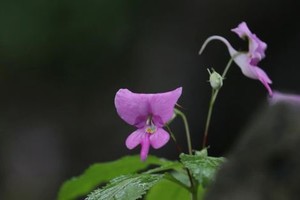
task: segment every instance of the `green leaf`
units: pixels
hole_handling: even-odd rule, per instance
[[[187,174],[178,172],[177,171],[175,172],[170,173],[172,174],[167,173],[165,174],[163,179],[161,180],[150,189],[146,196],[146,200],[155,200],[159,199],[168,200],[181,200],[190,199],[191,197],[190,188],[185,187],[189,185],[189,179]],[[205,189],[200,185],[198,185],[197,192],[197,200],[203,200],[205,192]],[[170,178],[171,175],[174,178]],[[174,181],[175,178],[178,181]],[[181,186],[183,185],[187,185],[185,186]],[[180,183],[176,182],[179,181]]]
[[[165,165],[169,165],[174,162],[152,156],[148,156],[147,160],[144,162],[141,161],[139,156],[135,155],[136,156],[127,156],[115,161],[103,163],[98,163],[91,166],[81,175],[77,177],[71,179],[65,182],[60,189],[58,196],[58,200],[69,200],[76,199],[77,197],[85,195],[92,191],[95,187],[102,183],[108,182],[111,179],[121,175],[127,174],[134,173],[141,170],[145,170],[149,165],[157,165],[161,166]]]
[[[182,170],[183,168],[183,167],[182,163],[181,163],[177,161],[165,161],[165,163],[164,163],[160,166],[149,170],[144,173],[154,173],[170,170]]]
[[[114,179],[107,185],[104,188],[96,190],[89,195],[86,200],[134,200],[142,197],[143,194],[161,179],[163,178],[163,175],[151,174],[136,174],[134,175],[125,175]]]
[[[203,200],[204,198],[204,196],[206,189],[203,188],[202,185],[198,185],[197,194],[197,198],[198,196],[197,200]]]
[[[225,159],[222,157],[211,157],[207,155],[207,151],[205,148],[203,151],[197,152],[193,155],[181,154],[180,157],[181,161],[186,168],[190,170],[190,171],[194,177],[199,183],[200,184],[205,187],[208,184],[214,179],[214,176],[219,167],[224,161]]]
[[[146,196],[146,200],[160,200],[158,199],[167,200],[181,200],[190,199],[191,195],[190,195],[189,191],[188,191],[179,185],[171,181],[164,179],[163,178],[160,182],[153,186],[147,194]]]

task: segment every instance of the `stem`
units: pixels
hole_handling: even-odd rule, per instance
[[[160,172],[172,170],[176,170],[175,171],[179,168],[182,168],[182,165],[178,163],[174,163],[166,166],[162,166],[157,168],[151,169],[145,172],[144,173],[148,174]]]
[[[222,77],[224,79],[232,63],[234,58],[238,55],[240,54],[237,54],[235,55],[232,57],[231,57],[226,66],[223,72]]]
[[[192,149],[190,133],[189,128],[188,122],[186,117],[184,113],[179,110],[175,108],[174,109],[175,114],[180,116],[182,118],[185,128],[186,135],[188,148],[189,154],[192,155]],[[191,174],[189,170],[190,169],[186,169],[190,182],[190,187],[188,187],[189,192],[190,190],[192,200],[197,200],[197,192],[198,186]],[[173,178],[175,179],[174,176]]]
[[[177,142],[177,141],[174,134],[173,133],[168,125],[165,125],[166,129],[167,128],[170,135],[175,144],[176,147],[179,154],[182,153],[182,149]]]
[[[202,148],[205,148],[206,146],[207,139],[209,127],[211,119],[212,112],[214,104],[214,101],[215,93],[216,95],[218,90],[216,90],[212,89],[211,99],[210,100],[208,113],[206,121],[205,130],[203,139]]]
[[[190,135],[189,126],[187,120],[187,119],[184,113],[179,110],[175,108],[174,110],[176,114],[180,116],[182,118],[185,128],[186,136],[187,140],[188,150],[189,154],[192,155],[192,150],[191,139]]]
[[[205,129],[203,139],[202,148],[204,148],[206,147],[208,132],[211,120],[212,113],[215,101],[220,90],[221,89],[214,90],[216,89],[212,89],[212,92],[210,101],[209,106],[208,113],[206,121]],[[227,64],[222,74],[222,78],[224,79],[233,61],[233,57],[232,59],[231,57]]]
[[[189,170],[190,169],[186,169],[187,171],[191,186],[190,185],[191,198],[192,200],[196,200],[198,199],[197,196],[197,187],[198,187],[197,183],[195,183],[194,179],[191,174]]]

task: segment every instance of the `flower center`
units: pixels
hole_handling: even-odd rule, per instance
[[[155,125],[150,125],[152,126],[146,126],[145,131],[147,133],[151,134],[155,133],[157,129]]]
[[[155,133],[157,129],[152,120],[152,116],[149,116],[146,122],[146,125],[145,132],[151,134]]]

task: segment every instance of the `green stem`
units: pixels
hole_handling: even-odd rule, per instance
[[[186,169],[190,182],[190,187],[187,186],[172,176],[168,174],[167,177],[165,174],[165,178],[168,180],[178,184],[188,190],[191,194],[192,200],[197,200],[197,192],[198,186],[188,169]],[[175,114],[180,116],[182,118],[184,125],[186,134],[188,149],[190,155],[192,155],[192,149],[191,140],[188,122],[186,117],[184,113],[179,110],[175,108],[174,109]],[[166,126],[169,131],[171,136],[176,144],[177,144],[176,139],[174,135],[170,129],[169,126]]]
[[[197,192],[198,185],[192,176],[190,171],[188,170],[190,169],[186,169],[187,171],[191,186],[190,187],[191,198],[192,200],[196,200],[198,199],[197,196],[198,195]]]
[[[209,106],[208,113],[206,121],[205,129],[203,139],[202,148],[204,148],[206,147],[208,132],[211,120],[212,113],[215,101],[220,90],[221,89],[214,90],[216,89],[212,89],[212,92],[210,101]],[[233,58],[231,58],[228,62],[222,74],[222,78],[224,79],[233,61]]]
[[[188,150],[189,154],[192,155],[192,150],[191,139],[190,135],[189,126],[187,120],[187,119],[184,113],[179,110],[175,108],[174,111],[174,112],[182,118],[185,128],[186,136],[187,140]]]
[[[211,119],[212,112],[214,104],[214,101],[215,93],[216,95],[218,90],[216,90],[212,89],[211,99],[210,100],[208,114],[207,116],[205,128],[204,135],[203,139],[202,148],[205,148],[206,146],[207,139],[209,127]]]
[[[182,167],[181,163],[175,163],[165,166],[163,166],[148,170],[149,171],[143,172],[147,174],[162,172],[165,171],[174,170],[176,171],[177,169],[182,168]]]
[[[223,72],[222,77],[224,79],[233,61],[233,58],[234,58],[238,55],[240,54],[236,54],[236,56],[235,54],[232,59],[231,57],[227,64]]]
[[[165,125],[166,129],[167,128],[170,135],[175,144],[176,147],[179,154],[182,153],[182,149],[177,142],[177,141],[174,134],[173,133],[168,125]]]

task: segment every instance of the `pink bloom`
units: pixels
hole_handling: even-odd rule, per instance
[[[150,145],[156,149],[160,148],[165,145],[168,141],[170,137],[168,133],[162,128],[172,117],[174,113],[174,107],[182,92],[182,88],[181,87],[172,91],[163,93],[151,94],[143,94],[133,93],[126,89],[121,89],[116,93],[115,100],[115,105],[118,113],[121,118],[130,125],[134,125],[137,129],[127,137],[126,141],[126,145],[128,149],[132,149],[141,144],[141,153],[140,151],[141,160],[145,160],[147,157],[149,151]]]
[[[272,90],[269,86],[272,82],[266,73],[262,69],[257,66],[258,62],[262,60],[265,56],[265,51],[267,47],[266,43],[262,42],[257,36],[250,31],[245,22],[243,22],[238,25],[238,27],[231,30],[237,34],[243,39],[247,38],[249,43],[249,47],[248,52],[240,52],[236,51],[226,39],[220,36],[212,36],[207,39],[204,43],[199,53],[201,54],[208,43],[213,40],[219,40],[223,42],[227,47],[230,55],[233,59],[235,63],[239,66],[243,74],[248,77],[254,79],[258,80],[265,86],[268,91],[270,96],[272,96]]]
[[[272,98],[269,98],[269,103],[272,105],[276,104],[281,102],[291,104],[300,105],[300,95],[294,94],[283,93],[275,91],[274,92]]]

